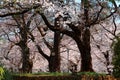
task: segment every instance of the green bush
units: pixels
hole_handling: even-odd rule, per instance
[[[13,80],[12,77],[12,73],[10,72],[6,69],[4,69],[4,77],[3,75],[4,79],[2,80]]]
[[[1,66],[0,69],[0,80],[4,79],[4,70]]]
[[[13,80],[12,77],[11,73],[6,69],[2,67],[4,66],[0,66],[0,80]]]
[[[118,40],[114,43],[113,48],[114,52],[113,61],[114,68],[113,69],[113,75],[116,77],[120,77],[120,39],[116,39]]]

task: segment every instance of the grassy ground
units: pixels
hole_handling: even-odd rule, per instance
[[[12,75],[19,76],[63,76],[76,75],[82,75],[95,76],[99,76],[97,75],[101,76],[99,75],[104,76],[107,74],[98,73],[92,72],[86,72],[72,73],[66,73],[52,72],[53,73],[47,72],[42,72],[38,73],[26,73],[14,74]]]
[[[13,77],[14,75],[14,80],[115,80],[114,77],[113,77],[109,75],[110,76],[103,74],[101,74],[93,72],[83,72],[71,74],[72,73],[61,73],[55,72],[57,73],[48,73],[50,72],[45,73],[41,72],[42,73],[37,73],[29,74],[31,73],[21,74],[14,74]]]

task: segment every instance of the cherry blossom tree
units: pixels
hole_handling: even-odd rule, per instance
[[[55,0],[55,1],[44,0],[42,1],[35,1],[32,3],[31,1],[29,2],[33,4],[31,4],[27,3],[23,4],[24,2],[11,2],[7,4],[10,5],[8,9],[3,8],[6,6],[7,8],[7,5],[3,5],[1,9],[0,17],[4,17],[8,16],[15,15],[23,14],[30,11],[30,12],[34,11],[41,16],[48,28],[54,32],[56,33],[60,32],[58,33],[64,34],[72,38],[76,43],[78,47],[79,51],[81,55],[81,71],[94,71],[92,67],[91,48],[90,44],[91,36],[91,30],[90,32],[91,27],[97,24],[99,24],[106,20],[106,19],[110,17],[115,13],[116,13],[117,9],[117,5],[115,1],[116,0],[109,0],[101,1],[95,0],[97,1],[91,0],[93,1],[85,0],[81,0],[81,3],[78,3],[73,0],[66,3],[67,0],[66,1],[62,0],[61,1]],[[50,20],[46,15],[46,13],[49,13],[49,15],[54,15],[50,18],[55,22],[56,22],[56,25],[52,24],[54,23],[49,21]],[[17,8],[13,5],[15,4],[18,8]],[[57,22],[56,19],[59,18],[59,19]],[[109,7],[109,4],[112,4],[112,6],[110,5]],[[22,6],[18,4],[22,4]],[[11,11],[9,10],[12,9]]]
[[[58,28],[50,24],[47,18],[44,14],[45,13],[38,12],[42,17],[44,21],[49,28],[54,31],[60,31],[62,33],[67,35],[71,37],[76,41],[79,51],[80,51],[82,60],[81,61],[81,71],[93,71],[92,66],[91,59],[92,61],[91,57],[91,53],[90,40],[90,34],[91,34],[90,30],[91,26],[95,26],[93,25],[98,24],[104,20],[112,16],[117,10],[117,6],[114,0],[111,2],[114,6],[114,9],[111,13],[111,10],[107,7],[106,3],[98,1],[95,1],[97,2],[93,4],[98,6],[92,7],[91,8],[93,2],[91,2],[87,0],[86,0],[82,2],[83,4],[82,9],[76,12],[76,8],[74,4],[74,6],[72,6],[72,9],[68,7],[64,6],[59,7],[58,5],[56,6],[55,4],[51,6],[53,6],[54,10],[55,9],[58,7],[56,11],[57,14],[55,14],[55,17],[62,16],[63,20],[63,22],[62,23],[58,23],[60,26],[60,24],[64,24],[63,26]],[[103,14],[107,12],[104,11],[110,11],[109,13],[104,16]],[[63,9],[58,11],[57,11],[59,9]],[[55,8],[54,8],[54,6],[55,6]]]

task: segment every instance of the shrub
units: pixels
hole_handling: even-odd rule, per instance
[[[118,40],[114,43],[113,48],[114,52],[113,63],[114,66],[113,71],[113,75],[116,77],[120,77],[120,39],[116,39]]]
[[[4,77],[4,70],[1,66],[0,68],[0,80],[4,79],[3,75]]]
[[[0,65],[0,80],[13,80],[12,77],[11,73],[6,69],[2,67],[4,66]]]

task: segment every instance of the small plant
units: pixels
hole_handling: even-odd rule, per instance
[[[0,64],[0,80],[12,80],[12,76],[11,73]]]
[[[2,80],[13,80],[12,75],[12,73],[8,71],[8,70],[4,68],[4,76],[3,74],[4,79]]]
[[[3,67],[0,67],[0,80],[4,79],[4,71]]]

